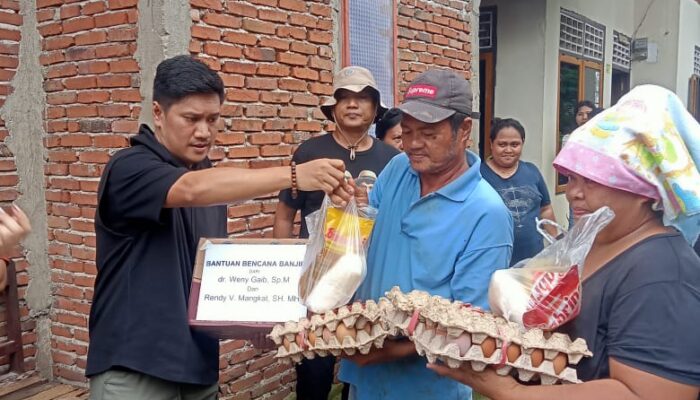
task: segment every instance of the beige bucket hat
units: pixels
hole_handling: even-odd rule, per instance
[[[333,86],[333,96],[327,99],[320,108],[323,113],[329,120],[334,121],[332,110],[337,103],[336,95],[339,89],[349,90],[358,93],[368,87],[372,88],[376,93],[378,101],[378,105],[377,114],[375,118],[375,123],[383,115],[387,108],[381,101],[381,95],[376,82],[371,72],[365,68],[357,66],[349,66],[342,69],[334,75]]]

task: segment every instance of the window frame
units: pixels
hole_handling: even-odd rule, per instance
[[[483,61],[488,72],[485,74],[479,70],[479,80],[486,78],[484,83],[486,90],[482,93],[484,101],[479,103],[484,106],[484,111],[480,117],[480,123],[483,128],[483,143],[480,138],[478,149],[483,160],[488,159],[491,155],[491,145],[490,132],[493,121],[495,110],[494,106],[496,78],[495,69],[496,58],[498,47],[497,33],[498,11],[497,6],[487,6],[479,9],[480,15],[487,13],[491,15],[490,47],[479,47],[479,63]]]
[[[394,104],[385,104],[389,109],[399,104],[399,85],[398,81],[399,77],[398,54],[398,0],[392,0],[393,37],[392,41],[393,55],[392,53],[393,77],[393,94]],[[341,46],[341,69],[350,65],[351,58],[350,49],[349,8],[349,0],[342,0],[340,13],[341,15],[341,32],[342,37]]]
[[[560,107],[561,103],[560,95],[561,91],[561,64],[566,63],[578,66],[579,70],[578,91],[577,101],[581,101],[586,99],[585,86],[585,72],[586,68],[590,68],[599,71],[600,75],[600,80],[599,87],[600,97],[598,107],[602,106],[604,94],[604,66],[602,62],[597,62],[582,58],[572,56],[570,53],[561,51],[558,58],[557,93],[557,103],[556,146],[556,155],[561,149],[562,143],[561,139],[563,136],[561,133]],[[560,175],[558,170],[555,175],[555,193],[560,194],[564,193],[566,189],[566,183],[560,184]]]
[[[700,122],[700,75],[696,74],[692,74],[689,80],[688,103],[688,109],[691,115],[695,117],[696,121]]]
[[[564,54],[579,58],[596,62],[605,63],[605,46],[608,36],[607,27],[604,25],[588,18],[575,12],[562,7],[560,8],[559,39],[559,48],[560,54]],[[582,32],[580,48],[581,46],[581,52],[579,53],[563,47],[561,41],[562,29],[561,22],[562,16],[576,21],[582,24],[581,32]],[[601,30],[603,35],[602,38],[602,46],[600,52],[600,58],[598,59],[587,54],[588,47],[587,47],[586,26],[591,26],[592,28]]]

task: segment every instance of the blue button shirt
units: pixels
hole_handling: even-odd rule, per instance
[[[370,203],[379,210],[368,252],[366,277],[356,294],[358,300],[372,299],[376,300],[397,284],[405,292],[417,289],[450,299],[468,302],[483,308],[488,308],[488,285],[493,271],[508,267],[512,251],[513,235],[512,217],[498,194],[481,176],[479,156],[467,151],[468,170],[456,179],[440,189],[421,198],[419,176],[411,167],[407,156],[403,154],[394,157],[379,177],[370,195]],[[394,362],[360,367],[346,359],[341,361],[340,380],[355,385],[357,399],[421,399],[462,400],[471,398],[471,388],[439,376],[425,367],[426,359],[416,355]]]

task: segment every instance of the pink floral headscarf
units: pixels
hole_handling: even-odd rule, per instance
[[[574,131],[564,147],[554,161],[554,167],[563,174],[575,173],[605,186],[641,195],[654,200],[654,209],[663,211],[664,224],[678,228],[690,243],[694,243],[700,233],[700,175],[697,164],[700,159],[700,125],[686,110],[680,99],[673,93],[659,86],[643,85],[635,88],[619,100],[616,105],[604,111]]]

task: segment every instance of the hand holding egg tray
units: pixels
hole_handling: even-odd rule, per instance
[[[576,371],[568,365],[575,365],[585,356],[591,355],[582,339],[571,341],[568,335],[544,332],[540,329],[525,330],[516,324],[460,302],[454,302],[420,291],[414,291],[408,294],[403,293],[396,286],[378,301],[357,302],[322,314],[315,314],[311,318],[275,326],[270,336],[278,347],[277,358],[288,362],[330,354],[367,354],[373,347],[382,348],[384,340],[390,336],[405,336],[414,342],[418,353],[432,362],[438,359],[454,369],[466,362],[477,372],[489,366],[494,367],[501,376],[512,372],[522,381],[540,380],[542,384],[577,383]]]

